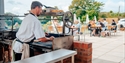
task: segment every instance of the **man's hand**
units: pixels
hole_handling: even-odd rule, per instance
[[[45,37],[37,39],[42,42],[47,42],[49,39]]]
[[[43,42],[52,41],[54,38],[54,36],[52,36],[49,38],[46,37],[40,38],[37,40]]]

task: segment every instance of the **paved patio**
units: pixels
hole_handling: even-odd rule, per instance
[[[85,35],[85,42],[92,42],[93,46],[92,44],[93,50],[93,54],[92,52],[93,58],[92,59],[92,63],[125,63],[125,32],[121,31],[118,31],[116,34],[116,35],[111,34],[113,35],[109,37],[90,37],[90,34],[89,36],[88,31]],[[82,34],[81,39],[82,42],[84,40],[84,36]],[[76,36],[75,41],[77,38]]]

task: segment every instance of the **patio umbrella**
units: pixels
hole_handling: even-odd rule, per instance
[[[89,17],[87,13],[86,18],[86,24],[89,23]]]
[[[79,16],[78,19],[79,23],[81,23],[80,18]]]
[[[94,18],[96,24],[97,22],[97,20],[95,15]]]
[[[76,14],[74,14],[74,21],[78,20],[77,19]]]

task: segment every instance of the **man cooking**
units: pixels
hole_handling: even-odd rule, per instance
[[[38,16],[41,14],[42,10],[42,6],[43,6],[40,2],[36,1],[33,1],[31,5],[31,9],[29,14],[24,18],[18,31],[16,35],[17,38],[16,39],[14,44],[13,49],[15,56],[15,61],[27,58],[33,56],[34,56],[34,52],[31,46],[32,42],[33,44],[34,39],[38,39],[36,40],[43,42],[51,41],[55,38],[53,36],[49,38],[45,37],[45,33],[41,26],[41,24],[37,17]]]

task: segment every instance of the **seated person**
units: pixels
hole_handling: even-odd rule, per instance
[[[102,31],[105,31],[106,29],[105,25],[101,22],[100,23]]]
[[[91,24],[90,21],[87,27],[88,27],[88,30],[91,30]]]
[[[95,31],[94,29],[95,25],[95,23],[94,25],[92,21],[90,21],[88,25],[87,26],[87,27],[90,32],[90,34],[94,35]]]
[[[106,29],[104,31],[108,30],[107,29],[108,22],[107,22],[105,18],[104,18],[102,22],[103,23],[105,27],[102,29]]]
[[[79,34],[80,33],[81,23],[80,25],[79,21],[76,20],[74,23],[74,26],[71,28],[75,29],[73,31]]]
[[[96,28],[96,24],[94,20],[90,22],[91,26],[90,28],[91,30],[90,34],[94,36],[95,34],[96,29],[94,28]]]
[[[101,23],[99,20],[98,23],[99,26],[98,26],[93,22],[91,27],[92,33],[91,33],[93,36],[98,35],[100,35],[100,33],[102,30],[101,29],[101,25],[100,27]]]
[[[115,20],[113,18],[112,22],[111,26],[112,24],[112,26],[111,30],[115,30],[116,31],[117,30],[117,26]]]

